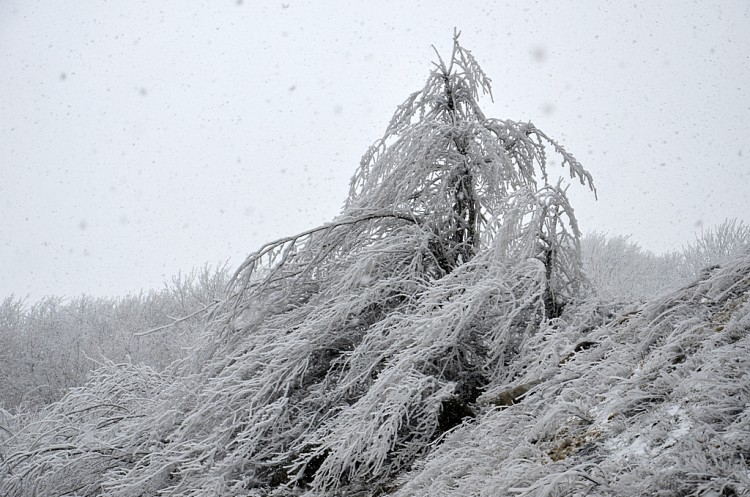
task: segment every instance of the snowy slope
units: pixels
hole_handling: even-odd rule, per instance
[[[315,468],[295,484],[286,485],[289,474],[260,481],[261,471],[252,469],[252,460],[273,444],[271,440],[221,440],[222,427],[232,427],[236,439],[243,436],[237,419],[226,418],[231,401],[221,400],[221,389],[232,391],[235,375],[163,377],[146,368],[123,365],[103,368],[87,387],[75,391],[40,415],[3,442],[0,495],[164,495],[532,495],[746,495],[750,484],[747,462],[750,452],[750,254],[743,254],[694,284],[648,303],[616,308],[592,299],[542,327],[536,334],[525,337],[515,358],[470,406],[461,425],[409,452],[414,456],[401,470],[384,475],[371,470],[315,483]],[[336,408],[312,433],[348,444],[357,439],[375,446],[392,416],[385,411],[371,427],[358,421],[357,403],[341,420],[335,417]],[[391,393],[411,405],[410,382],[389,384],[379,404],[387,407]],[[199,405],[201,388],[218,400],[215,405]],[[386,446],[382,465],[391,463],[396,446]],[[283,409],[282,396],[263,415]],[[455,391],[455,384],[444,383],[436,392]],[[354,420],[359,432],[346,432]],[[236,471],[237,465],[247,467],[247,474]],[[185,399],[175,410],[176,398]],[[446,402],[440,408],[456,408]]]
[[[609,315],[601,325],[589,330],[575,322],[528,340],[518,362],[526,367],[510,385],[495,385],[479,400],[489,404],[503,399],[502,393],[523,384],[534,386],[513,406],[488,409],[476,420],[457,429],[402,480],[396,495],[712,495],[747,495],[750,482],[748,463],[750,452],[750,257],[747,253],[685,289],[643,305]]]

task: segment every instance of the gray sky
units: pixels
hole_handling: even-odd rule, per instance
[[[487,116],[532,122],[571,151],[595,177],[600,201],[576,184],[570,190],[581,229],[629,235],[644,247],[658,251],[681,247],[699,230],[733,216],[750,221],[748,160],[750,121],[750,1],[551,2],[353,2],[264,2],[249,0],[119,2],[0,0],[0,295],[116,295],[156,286],[181,270],[229,259],[232,267],[264,242],[329,221],[338,213],[348,192],[348,182],[366,148],[380,136],[398,104],[423,85],[434,57],[430,45],[447,52],[455,25],[463,32],[461,39],[493,80],[495,102],[483,101]]]

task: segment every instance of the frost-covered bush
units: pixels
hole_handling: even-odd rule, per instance
[[[226,300],[211,310],[209,329],[187,358],[159,374],[132,367],[108,365],[87,387],[74,391],[43,413],[42,419],[19,430],[8,444],[0,489],[6,495],[41,494],[131,496],[169,494],[188,496],[285,494],[378,493],[437,445],[445,433],[478,413],[477,399],[488,386],[507,381],[528,339],[576,306],[586,290],[579,250],[579,232],[562,184],[548,182],[547,155],[557,153],[568,173],[593,189],[590,175],[565,150],[530,123],[486,118],[477,104],[481,95],[490,93],[489,81],[469,51],[460,46],[456,35],[450,59],[437,61],[423,89],[411,95],[398,109],[384,136],[366,153],[353,178],[350,193],[341,215],[326,225],[267,244],[248,257],[233,276]],[[119,376],[124,384],[134,384],[140,393],[119,399]],[[90,417],[99,410],[107,413],[103,422]]]

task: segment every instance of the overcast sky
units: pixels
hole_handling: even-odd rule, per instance
[[[681,247],[699,230],[731,217],[750,220],[748,159],[750,128],[750,5],[749,1],[541,2],[265,1],[241,0],[107,1],[0,0],[0,295],[115,295],[156,287],[180,270],[228,260],[233,267],[262,243],[328,221],[340,212],[351,176],[368,146],[381,136],[397,105],[424,83],[434,58],[430,44],[447,53],[455,25],[462,31],[462,44],[471,50],[493,81],[495,102],[483,101],[486,116],[532,122],[564,145],[594,175],[600,201],[578,184],[569,189],[581,228],[631,236],[645,248],[660,251]]]

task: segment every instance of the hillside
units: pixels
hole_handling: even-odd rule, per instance
[[[478,418],[454,431],[407,475],[395,495],[679,495],[724,496],[747,495],[750,490],[750,257],[749,251],[685,288],[642,305],[614,309],[596,301],[583,305],[577,315],[558,321],[525,342],[515,364],[515,374],[490,386],[478,401],[484,406]]]
[[[340,487],[340,495],[651,495],[747,495],[750,484],[750,302],[750,253],[744,253],[687,287],[644,304],[616,308],[594,300],[582,303],[576,311],[544,326],[536,334],[525,337],[505,376],[489,383],[463,423],[419,451],[409,468],[381,480],[378,488],[356,485]],[[71,392],[63,401],[50,407],[12,437],[3,437],[2,495],[97,495],[95,488],[107,488],[103,495],[139,495],[113,485],[118,480],[127,480],[144,495],[157,495],[137,475],[138,466],[126,458],[147,455],[152,464],[162,460],[162,482],[189,476],[194,489],[177,486],[173,489],[180,495],[198,495],[224,487],[218,495],[265,495],[266,490],[242,491],[240,483],[207,477],[226,466],[219,437],[209,441],[207,435],[221,427],[222,413],[203,412],[202,434],[185,435],[177,444],[186,453],[169,465],[161,433],[165,424],[173,425],[180,409],[162,411],[169,394],[194,399],[185,384],[132,365],[111,365],[100,370],[86,388]],[[279,487],[270,494],[295,495],[305,492]],[[395,394],[408,386],[394,382],[389,389]],[[330,492],[308,489],[308,495],[324,495]],[[374,443],[378,433],[369,433],[366,438]]]

